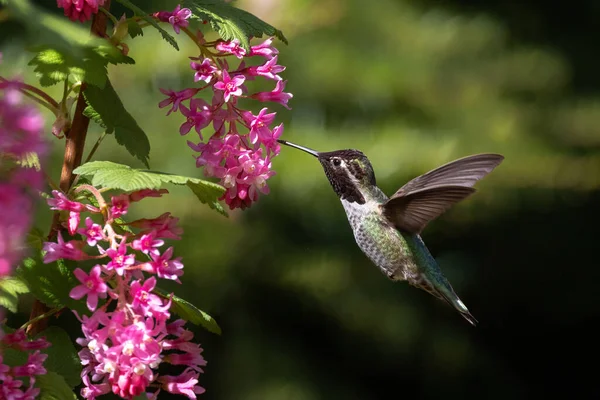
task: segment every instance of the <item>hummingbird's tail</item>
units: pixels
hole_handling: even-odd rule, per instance
[[[421,278],[415,286],[428,292],[438,298],[445,301],[457,310],[471,325],[476,326],[478,323],[477,319],[473,316],[465,305],[456,294],[450,284],[445,278],[441,277],[437,278],[442,281],[437,285],[432,284],[425,276],[421,276]]]

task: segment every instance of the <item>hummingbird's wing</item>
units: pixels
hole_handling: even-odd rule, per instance
[[[474,184],[488,174],[501,163],[504,157],[498,154],[479,154],[459,159],[441,166],[408,182],[395,193],[383,206],[384,215],[398,228],[411,233],[420,233],[428,223],[440,215],[453,205],[475,192]]]

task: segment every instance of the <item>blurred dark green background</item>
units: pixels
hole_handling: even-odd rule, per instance
[[[285,122],[285,138],[319,150],[359,148],[371,159],[380,187],[389,195],[408,180],[452,159],[479,152],[500,152],[507,160],[478,186],[478,193],[431,224],[422,235],[454,287],[481,324],[474,329],[451,308],[422,291],[387,280],[357,248],[343,210],[316,160],[307,155],[287,148],[272,163],[278,174],[269,181],[272,192],[249,210],[232,212],[227,220],[198,202],[189,191],[175,189],[164,199],[147,199],[134,209],[132,217],[153,217],[169,210],[183,221],[186,236],[175,247],[187,267],[182,287],[169,286],[216,318],[224,333],[219,337],[196,328],[208,365],[200,383],[208,390],[202,399],[292,400],[422,398],[522,399],[550,395],[581,399],[600,397],[594,353],[598,351],[597,323],[600,315],[599,267],[596,255],[600,197],[600,60],[598,53],[600,5],[594,0],[560,3],[489,0],[379,0],[246,0],[236,3],[284,31],[291,45],[279,44],[287,89],[294,94],[290,111],[275,105],[279,121]],[[183,175],[202,176],[178,130],[182,117],[159,111],[160,87],[180,90],[193,84],[188,57],[198,54],[181,35],[179,53],[150,31],[129,43],[136,66],[111,67],[111,79],[126,106],[151,137],[151,168]],[[31,57],[16,37],[4,36],[2,74],[20,72]],[[97,157],[142,167],[108,137]],[[57,143],[52,175],[58,179],[63,142]],[[145,9],[172,9],[176,3],[152,1]],[[50,216],[40,210],[40,227],[46,230]],[[89,149],[100,132],[95,126],[89,135]],[[30,70],[23,75],[33,81]]]

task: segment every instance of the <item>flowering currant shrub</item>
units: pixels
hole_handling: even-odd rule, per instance
[[[170,10],[142,10],[145,1],[116,0],[130,11],[118,17],[111,14],[110,0],[56,0],[65,17],[46,12],[27,1],[8,2],[0,20],[20,24],[27,40],[33,43],[30,65],[40,84],[0,73],[0,207],[3,211],[0,228],[0,399],[71,398],[77,393],[85,399],[109,397],[158,399],[164,392],[194,399],[206,390],[200,381],[207,362],[189,324],[199,325],[216,334],[222,333],[215,320],[197,307],[161,287],[163,282],[185,283],[183,255],[178,253],[172,242],[181,239],[184,231],[170,212],[133,219],[129,210],[148,197],[167,196],[167,185],[186,185],[198,200],[225,215],[224,202],[230,210],[245,209],[269,192],[268,179],[273,176],[272,159],[280,153],[278,141],[284,130],[275,108],[288,109],[292,95],[287,90],[276,42],[287,42],[281,31],[228,3],[189,1]],[[199,51],[189,55],[189,83],[186,87],[157,88],[166,98],[156,105],[171,118],[179,118],[179,135],[189,135],[188,146],[207,180],[148,170],[96,159],[96,151],[108,134],[148,168],[151,137],[142,130],[113,88],[107,74],[108,63],[119,69],[135,62],[128,52],[144,29],[156,29],[173,52],[179,50],[178,40],[190,40]],[[60,178],[52,176],[46,165],[53,142],[65,140],[62,168]],[[17,308],[22,295],[34,298],[28,322],[15,324]],[[88,153],[83,154],[87,130],[92,122],[105,129]],[[68,314],[79,324],[80,333],[69,336],[55,316]],[[53,215],[50,227],[36,226],[35,207]],[[52,85],[63,90],[58,100],[45,90]],[[5,53],[0,53],[0,62],[10,66]]]

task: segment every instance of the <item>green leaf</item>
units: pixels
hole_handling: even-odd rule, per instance
[[[197,178],[186,177],[147,170],[135,169],[128,166],[107,161],[93,161],[85,164],[73,170],[75,174],[92,176],[91,182],[93,186],[97,187],[101,186],[105,188],[118,189],[125,191],[133,191],[147,188],[150,189],[159,189],[163,184],[168,183],[180,185],[187,185],[195,193],[199,200],[222,213],[226,213],[218,202],[218,198],[225,193],[225,188],[217,184]]]
[[[179,50],[179,48],[175,38],[166,31],[160,27],[156,20],[152,17],[146,12],[128,0],[116,0],[120,3],[134,12],[135,15],[141,18],[152,26],[159,31],[163,38],[177,50]]]
[[[75,348],[71,339],[66,331],[56,326],[51,326],[36,336],[36,338],[45,337],[52,345],[48,348],[42,351],[49,355],[44,364],[45,368],[62,376],[70,387],[73,388],[81,383],[81,379],[80,375],[81,369],[81,361],[78,356]]]
[[[45,46],[37,47],[38,53],[27,65],[34,66],[34,71],[42,86],[51,86],[68,78],[73,82],[83,82],[103,88],[107,80],[107,65],[109,62],[115,64],[122,63],[133,64],[134,60],[129,57],[123,55],[115,48],[104,43],[100,43],[93,47],[86,47],[77,52],[61,50]],[[114,48],[117,52],[112,51]]]
[[[88,30],[77,23],[72,22],[62,16],[52,14],[26,0],[13,0],[8,4],[10,17],[19,20],[24,26],[28,33],[27,37],[34,45],[29,49],[38,53],[30,62],[43,86],[49,86],[64,80],[68,77],[74,82],[83,81],[102,87],[106,81],[106,66],[109,62],[114,64],[123,63],[133,64],[135,60],[126,56],[106,39],[91,36]]]
[[[42,263],[39,259],[30,258],[24,260],[22,264],[16,269],[16,276],[24,281],[32,294],[39,300],[51,308],[60,308],[65,307],[77,311],[80,315],[87,314],[89,311],[86,307],[83,300],[79,301],[73,299],[69,297],[70,290],[80,284],[73,274],[71,269],[67,266],[63,260],[47,264]]]
[[[1,278],[0,279],[0,306],[4,307],[13,313],[17,313],[18,299],[18,295],[29,292],[27,285],[20,279],[16,277],[10,276],[6,276]]]
[[[131,18],[128,22],[128,33],[132,39],[138,36],[143,36],[143,30],[140,26],[138,22],[132,19]]]
[[[264,34],[268,36],[274,36],[287,44],[287,40],[282,32],[248,12],[235,7],[220,0],[203,0],[199,1],[185,0],[183,5],[191,10],[194,18],[209,21],[213,29],[226,41],[235,39],[239,40],[241,46],[247,50],[250,48],[249,41],[251,37],[260,38]]]
[[[172,304],[170,310],[178,315],[185,320],[197,325],[201,326],[213,333],[220,335],[222,333],[221,329],[216,322],[211,316],[197,308],[197,307],[185,300],[177,296],[173,295],[172,298]],[[171,294],[159,288],[155,288],[155,293],[165,299],[171,298]]]
[[[34,249],[37,250],[41,250],[43,246],[43,242],[47,239],[46,238],[40,229],[34,227],[34,228],[31,229],[26,238],[26,243],[28,248]]]
[[[44,400],[68,400],[70,399],[77,400],[77,397],[63,376],[60,375],[55,372],[49,370],[46,375],[40,375],[36,376],[36,381],[35,386],[40,388],[40,393],[37,399]]]
[[[93,115],[96,122],[99,118],[108,131],[114,131],[115,138],[119,144],[125,146],[129,153],[136,157],[148,167],[148,160],[150,149],[150,143],[146,134],[139,126],[136,121],[127,111],[108,79],[103,89],[89,85],[84,92],[85,99],[89,105],[84,112],[88,115]]]
[[[228,214],[223,207],[218,201],[218,198],[222,196],[224,192],[224,188],[218,185],[217,184],[218,188],[214,186],[207,186],[203,184],[192,181],[188,181],[187,185],[201,202],[205,204],[209,205],[209,207],[215,210],[224,216],[228,216]],[[200,182],[206,182],[205,180]]]

